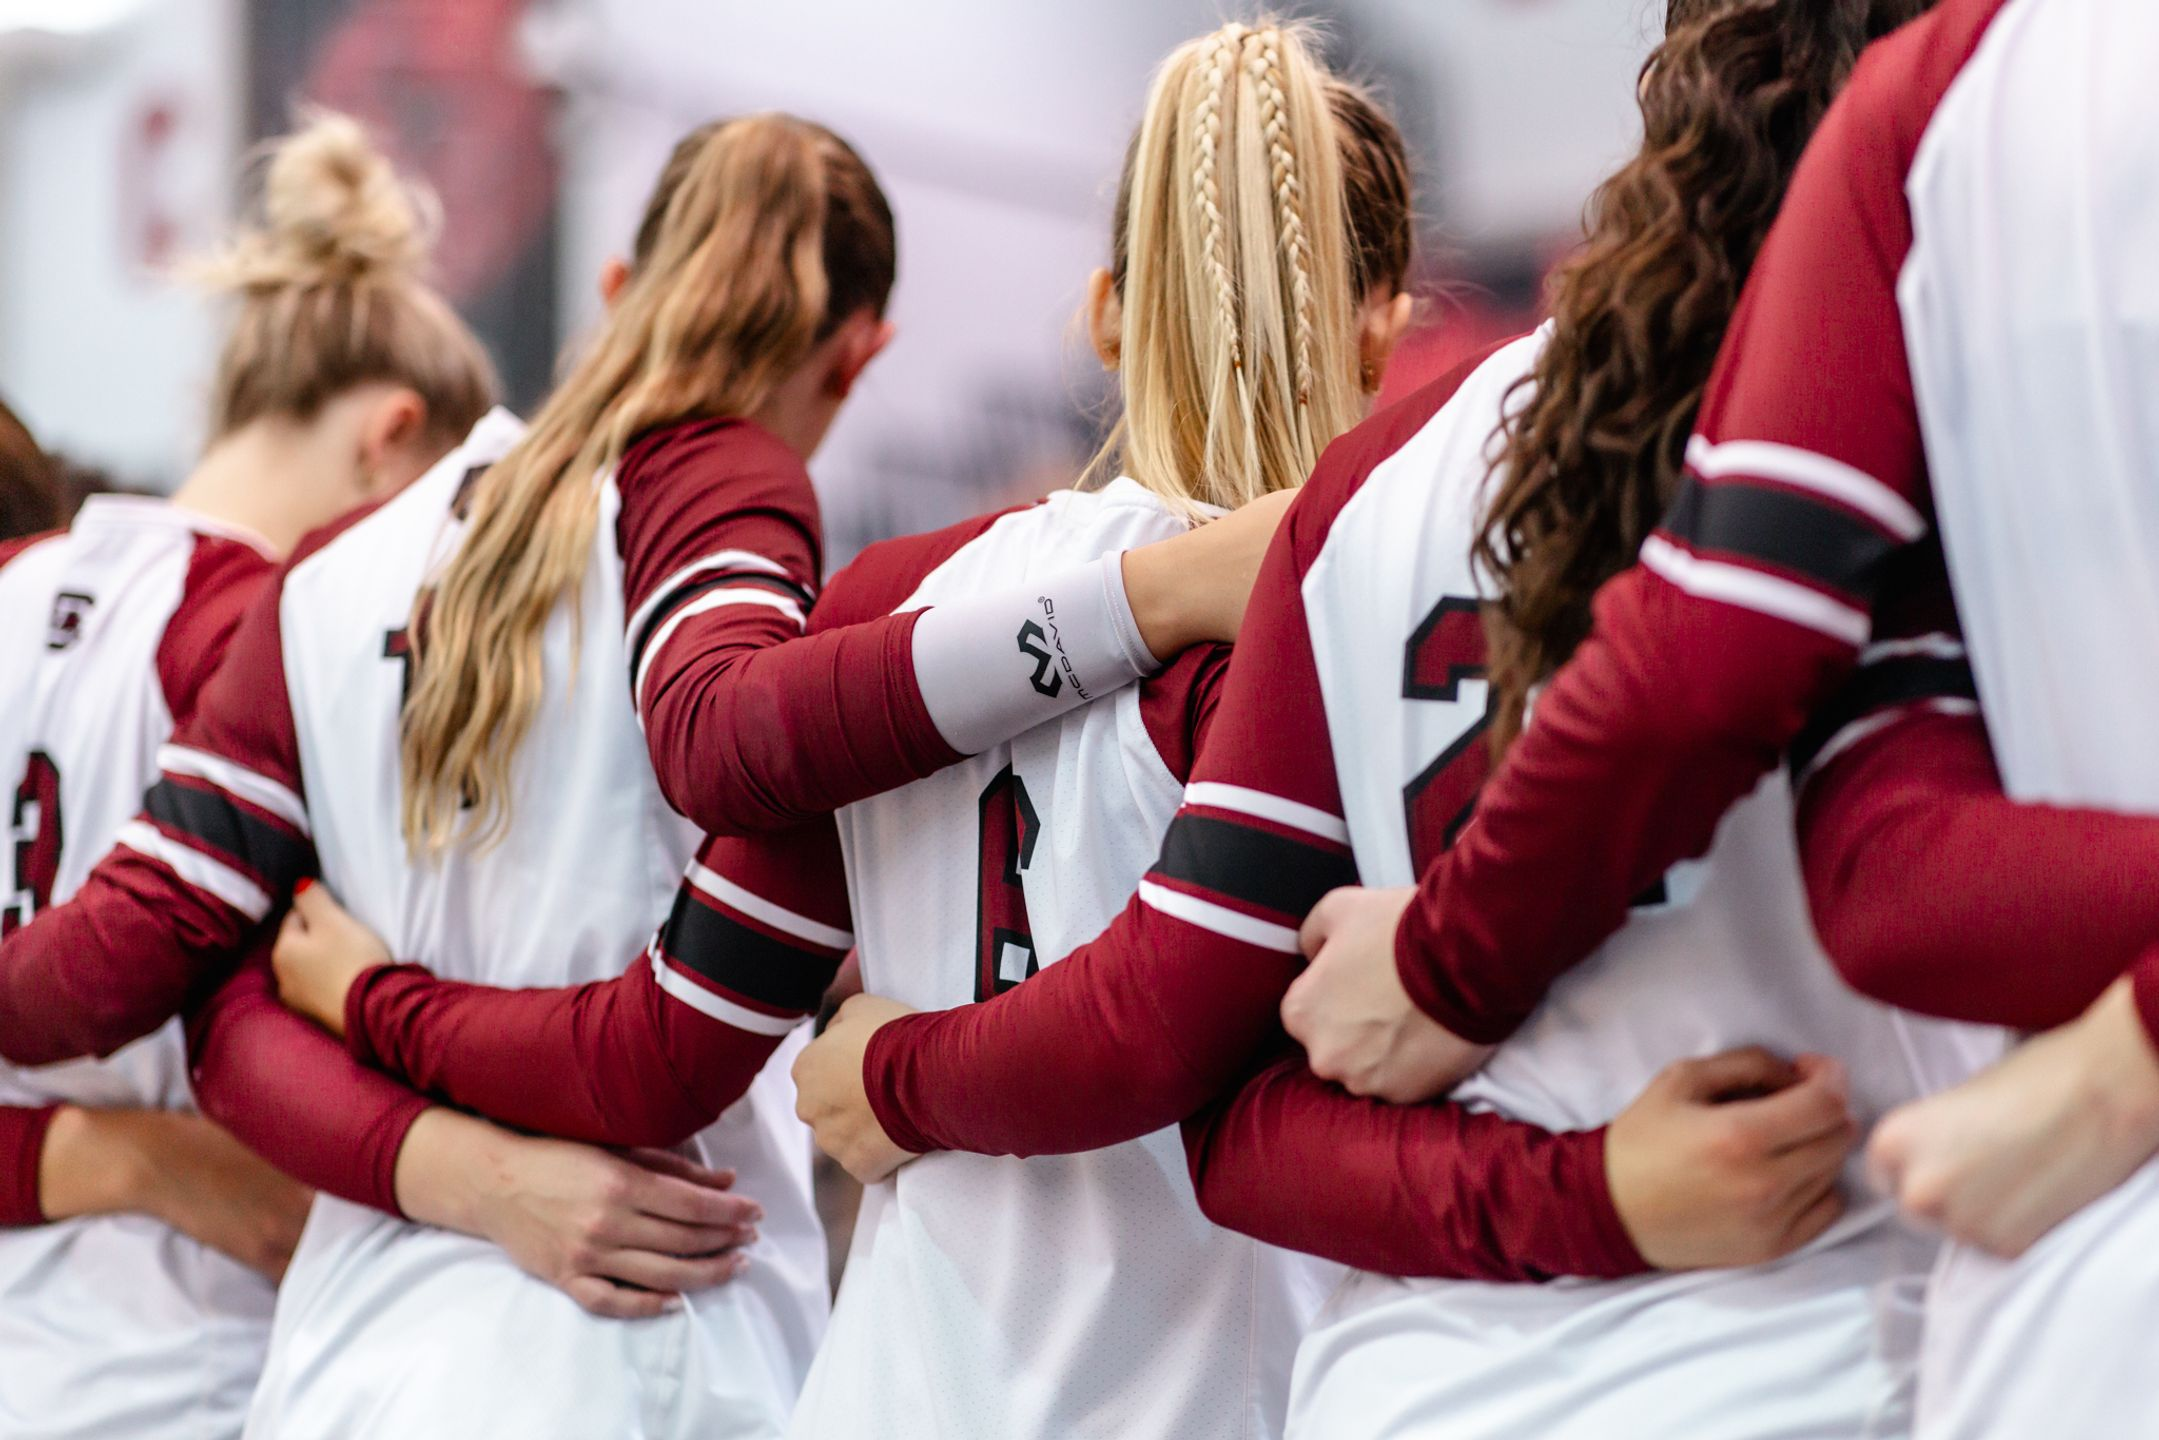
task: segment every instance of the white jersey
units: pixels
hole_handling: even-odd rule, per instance
[[[1935,109],[1906,183],[1914,240],[1897,288],[1906,345],[1952,580],[2005,789],[2016,799],[2159,812],[2159,761],[2146,738],[2159,720],[2159,697],[2140,658],[2159,651],[2159,276],[2159,248],[2159,99],[2149,69],[2159,50],[2159,12],[2139,0],[2009,0]],[[2159,1432],[2144,1331],[2159,1308],[2159,1162],[2010,1262],[1953,1247],[1932,1289],[1921,1430],[1928,1440],[2007,1440],[2035,1435],[2124,1436]]]
[[[10,824],[0,856],[0,921],[10,930],[72,895],[127,821],[140,810],[182,696],[194,679],[172,674],[171,650],[210,640],[187,627],[209,609],[224,612],[271,573],[263,542],[231,532],[158,500],[96,496],[65,534],[37,542],[0,569],[0,668],[8,698],[0,708],[0,817]],[[151,1437],[200,1440],[237,1435],[267,1342],[273,1290],[259,1275],[148,1217],[116,1216],[0,1231],[0,1434],[12,1440],[147,1440]],[[176,1021],[108,1058],[26,1070],[0,1064],[0,1104],[183,1109],[190,1106],[183,1041]]]
[[[1289,1419],[1294,1436],[1526,1436],[1564,1440],[1655,1434],[1662,1440],[1727,1440],[1734,1435],[1882,1436],[1906,1434],[1921,1287],[1935,1246],[1905,1231],[1854,1170],[1846,1179],[1852,1210],[1813,1245],[1775,1264],[1747,1269],[1529,1285],[1351,1276],[1300,1351]],[[1799,874],[1787,781],[1777,774],[1727,816],[1704,860],[1678,867],[1600,951],[1561,978],[1529,1022],[1455,1095],[1465,1104],[1559,1131],[1606,1124],[1670,1061],[1756,1043],[1784,1056],[1812,1050],[1839,1056],[1850,1069],[1853,1111],[1863,1120],[1970,1071],[1974,1037],[1964,1029],[1906,1017],[1850,993],[1814,941]],[[1481,365],[1411,440],[1376,467],[1336,517],[1302,587],[1352,846],[1363,884],[1385,887],[1415,883],[1406,800],[1440,758],[1483,740],[1489,693],[1480,670],[1448,673],[1407,699],[1404,657],[1450,613],[1473,627],[1485,590],[1469,558],[1484,506],[1490,442],[1511,387],[1532,368],[1541,334],[1505,346]]]
[[[515,826],[497,847],[416,865],[400,838],[398,728],[405,673],[398,643],[418,594],[462,537],[453,509],[468,474],[504,454],[521,432],[516,420],[498,411],[415,486],[292,568],[281,595],[282,660],[304,788],[304,813],[326,885],[397,954],[426,956],[446,977],[508,987],[551,986],[613,977],[665,913],[698,837],[661,797],[622,677],[628,672],[613,484],[607,483],[579,618],[560,609],[545,632],[546,672],[554,683],[514,764]],[[273,1345],[247,1433],[269,1440],[303,1437],[636,1436],[718,1440],[779,1435],[826,1318],[825,1249],[810,1195],[810,1141],[792,1113],[785,1047],[749,1093],[687,1147],[697,1161],[732,1169],[766,1213],[747,1274],[661,1318],[633,1323],[596,1319],[483,1241],[415,1225],[326,1196],[317,1202],[280,1296]]]
[[[912,1163],[865,1195],[830,1336],[805,1389],[792,1434],[803,1440],[1073,1440],[1259,1440],[1279,1434],[1287,1371],[1302,1324],[1335,1270],[1214,1227],[1200,1215],[1175,1129],[1090,1153],[1024,1159],[941,1152]],[[1129,687],[924,780],[842,810],[839,819],[864,980],[869,991],[921,1008],[948,1008],[991,997],[1099,935],[1125,906],[1157,853],[1184,789],[1148,728],[1140,688]],[[1095,494],[1068,492],[999,520],[930,572],[901,610],[974,595],[1180,532],[1184,524],[1138,483],[1122,478]]]

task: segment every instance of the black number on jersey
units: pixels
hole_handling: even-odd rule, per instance
[[[987,1001],[1036,973],[1038,965],[1021,877],[1030,863],[1039,834],[1039,821],[1023,782],[1009,765],[992,780],[981,795],[975,999]]]
[[[1484,739],[1492,716],[1489,696],[1484,712],[1403,788],[1403,801],[1413,864],[1419,874],[1452,844],[1472,812],[1478,792],[1490,770],[1489,749]],[[1405,700],[1455,702],[1463,682],[1486,677],[1486,651],[1479,604],[1473,600],[1452,596],[1442,598],[1420,623],[1407,642],[1401,694]]]
[[[59,871],[63,841],[59,771],[51,758],[41,751],[30,754],[25,773],[14,794],[10,814],[10,833],[12,840],[12,885],[5,909],[0,911],[0,938],[30,923],[40,911],[50,906]]]

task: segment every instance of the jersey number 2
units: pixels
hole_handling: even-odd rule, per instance
[[[1039,821],[1022,779],[1008,766],[991,781],[980,797],[977,948],[975,959],[975,1000],[987,1000],[1015,986],[1039,970],[1021,876],[1030,863],[1039,834]]]
[[[1485,706],[1402,791],[1412,861],[1419,875],[1452,844],[1472,812],[1477,794],[1490,770],[1489,749],[1484,740],[1491,716],[1489,697]],[[1487,676],[1485,642],[1478,601],[1455,596],[1443,597],[1412,633],[1405,652],[1402,691],[1404,700],[1459,703],[1462,683]]]
[[[41,751],[30,754],[26,771],[15,791],[10,812],[10,833],[12,856],[12,884],[4,910],[0,910],[0,938],[28,924],[42,910],[49,907],[58,876],[63,842],[59,771],[51,758]]]

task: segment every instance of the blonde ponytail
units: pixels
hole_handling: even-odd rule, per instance
[[[456,314],[421,279],[437,227],[437,210],[429,193],[401,178],[354,120],[319,111],[269,149],[257,223],[242,228],[219,253],[189,267],[191,278],[238,301],[212,391],[212,439],[266,417],[309,421],[325,403],[357,384],[378,381],[408,386],[426,402],[429,434],[447,445],[462,437],[494,401],[498,385],[484,350]]]
[[[1229,24],[1175,51],[1158,71],[1118,196],[1113,273],[1121,301],[1124,414],[1097,465],[1114,465],[1173,503],[1230,506],[1303,482],[1327,444],[1362,418],[1366,405],[1354,319],[1365,293],[1402,282],[1410,258],[1407,165],[1399,135],[1369,99],[1325,70],[1299,26]]]
[[[866,307],[881,312],[895,272],[890,210],[873,176],[851,148],[823,128],[789,116],[768,113],[704,128],[685,138],[664,170],[639,232],[633,272],[595,341],[540,410],[523,441],[485,475],[475,491],[469,534],[412,627],[415,681],[402,718],[403,831],[416,855],[497,840],[510,822],[509,766],[532,725],[545,688],[541,639],[555,607],[578,593],[597,522],[600,479],[641,432],[683,419],[745,415],[757,409],[836,324]]]

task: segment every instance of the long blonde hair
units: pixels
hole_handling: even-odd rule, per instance
[[[240,228],[221,251],[188,267],[190,278],[237,301],[213,386],[210,437],[213,441],[264,417],[310,421],[324,404],[358,384],[383,381],[411,388],[426,403],[426,436],[446,448],[463,437],[494,402],[499,385],[485,351],[465,324],[423,278],[437,226],[437,210],[428,192],[401,178],[356,121],[334,113],[314,112],[299,129],[271,145],[261,187],[259,219]]]
[[[1406,155],[1397,129],[1367,96],[1324,68],[1302,26],[1228,24],[1174,51],[1158,72],[1118,190],[1113,271],[1123,319],[1119,359],[1125,411],[1094,468],[1116,467],[1173,503],[1230,507],[1303,482],[1328,443],[1363,418],[1369,398],[1359,362],[1355,315],[1367,292],[1402,282],[1409,267],[1412,225]]]
[[[765,114],[703,127],[680,142],[648,203],[630,276],[595,341],[534,418],[526,436],[476,486],[468,536],[411,627],[415,676],[402,724],[402,832],[416,855],[500,838],[510,819],[509,768],[544,695],[542,632],[556,605],[579,591],[598,520],[599,478],[644,430],[688,419],[753,413],[842,321],[865,309],[881,313],[894,278],[895,248],[890,208],[875,178],[852,148],[820,126],[787,115]]]

